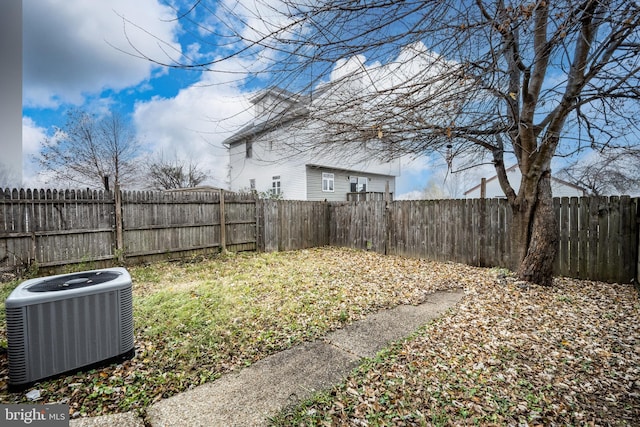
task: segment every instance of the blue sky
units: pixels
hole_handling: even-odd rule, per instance
[[[64,125],[67,110],[77,108],[99,114],[113,109],[130,116],[139,140],[149,154],[195,162],[211,174],[206,184],[223,187],[227,178],[227,156],[221,142],[252,118],[248,99],[261,82],[247,84],[242,80],[252,66],[245,58],[224,62],[225,69],[236,73],[204,72],[165,68],[121,51],[133,52],[127,38],[140,50],[151,57],[161,59],[182,53],[198,58],[212,58],[219,53],[193,39],[188,23],[176,19],[176,12],[164,2],[156,0],[116,0],[104,1],[76,0],[23,0],[23,118],[22,122],[23,182],[27,187],[60,186],[39,174],[33,156],[37,153],[42,140],[53,135],[55,127]],[[402,161],[402,174],[397,181],[396,194],[401,195],[422,190],[429,185],[442,184],[446,172],[444,159],[413,158]],[[444,186],[460,198],[464,190],[473,186],[483,176],[492,176],[491,166],[474,170],[471,178],[449,180]]]
[[[220,143],[251,118],[248,99],[251,90],[241,85],[242,72],[247,66],[240,60],[225,63],[225,68],[234,70],[241,74],[190,71],[161,67],[122,52],[132,50],[124,34],[142,51],[154,58],[166,58],[166,52],[185,52],[203,58],[216,54],[189,40],[189,28],[175,18],[175,11],[157,0],[112,0],[108,2],[83,0],[23,0],[23,181],[26,187],[54,186],[39,174],[33,159],[43,138],[53,135],[55,126],[64,126],[66,112],[73,107],[99,113],[114,109],[130,116],[138,137],[149,153],[195,161],[212,175],[207,184],[223,186],[226,178],[226,152]],[[397,183],[396,195],[425,188],[431,172],[426,158],[402,162],[402,175]],[[145,29],[141,31],[133,25],[124,23],[123,18]]]

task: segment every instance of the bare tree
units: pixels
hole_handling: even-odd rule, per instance
[[[232,71],[238,68],[224,64],[244,59],[256,76],[299,95],[295,108],[274,107],[274,116],[307,115],[310,126],[300,126],[321,137],[310,138],[314,149],[343,143],[375,150],[380,157],[444,153],[450,145],[452,155],[475,156],[492,162],[512,210],[512,266],[520,278],[545,285],[552,284],[552,268],[558,236],[550,186],[551,162],[555,155],[570,156],[589,148],[604,149],[632,144],[623,137],[638,130],[631,112],[639,99],[640,76],[639,3],[627,0],[504,1],[476,0],[449,2],[430,0],[327,0],[315,2],[292,0],[219,3],[200,0],[178,14],[185,21],[197,22],[200,34],[208,33],[217,40],[225,39],[224,49],[208,62],[196,63],[182,57],[151,58],[168,66]],[[505,158],[516,161],[523,176],[517,193],[510,185],[505,170]]]
[[[161,158],[151,162],[148,166],[147,178],[151,187],[155,189],[162,190],[196,187],[206,180],[208,174],[200,168],[198,164],[191,161],[187,163],[183,161],[176,159],[168,161]]]
[[[568,181],[584,188],[592,195],[596,196],[612,194],[637,194],[640,190],[640,149],[609,149],[602,152],[593,153],[586,158],[577,160],[568,164],[559,171],[559,176]]]
[[[57,180],[95,187],[102,187],[109,191],[109,181],[123,185],[132,184],[137,174],[136,160],[141,153],[141,149],[130,124],[121,116],[115,113],[102,117],[97,117],[81,110],[70,110],[67,115],[67,121],[64,127],[57,128],[53,137],[47,137],[42,143],[37,159],[43,171],[51,174]]]

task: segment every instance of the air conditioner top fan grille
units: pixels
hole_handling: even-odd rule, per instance
[[[117,267],[76,273],[30,279],[22,283],[13,290],[5,302],[5,309],[29,306],[40,303],[46,303],[106,292],[127,289],[132,287],[130,275],[125,268]]]
[[[94,271],[67,275],[60,277],[56,277],[42,281],[28,287],[28,291],[33,292],[38,292],[61,291],[95,285],[107,282],[117,278],[120,274],[115,272],[107,271]]]

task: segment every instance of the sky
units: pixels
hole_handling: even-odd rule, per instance
[[[162,59],[180,52],[201,57],[212,54],[206,48],[188,39],[186,24],[176,19],[176,11],[156,0],[112,0],[108,2],[83,0],[23,0],[23,53],[22,130],[23,184],[27,187],[50,187],[56,185],[38,172],[38,166],[33,159],[45,138],[53,136],[55,129],[64,125],[66,111],[76,108],[98,114],[111,110],[130,116],[138,138],[148,154],[195,162],[211,176],[204,184],[223,187],[227,178],[227,153],[220,143],[252,118],[250,103],[251,90],[240,86],[239,74],[192,71],[163,67],[126,53],[133,52],[130,42],[150,57]],[[396,195],[420,191],[437,178],[427,158],[403,160],[402,175],[397,179]],[[236,72],[241,73],[246,64],[225,63],[226,69],[237,67]]]

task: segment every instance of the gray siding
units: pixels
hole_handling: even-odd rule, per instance
[[[347,201],[347,192],[350,192],[350,184],[349,177],[353,175],[369,178],[367,192],[378,192],[383,193],[386,189],[386,183],[389,182],[389,188],[392,193],[395,193],[395,176],[373,174],[361,172],[312,167],[306,166],[307,201],[320,201],[324,200],[331,201]],[[322,172],[334,173],[334,192],[322,192]]]

